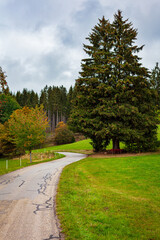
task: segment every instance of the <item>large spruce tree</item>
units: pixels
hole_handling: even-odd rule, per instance
[[[137,31],[128,20],[123,20],[122,14],[120,10],[114,16],[112,24],[103,17],[99,22],[92,30],[88,38],[90,45],[84,45],[84,50],[89,57],[82,60],[80,76],[76,81],[75,89],[76,93],[75,105],[71,116],[70,123],[72,127],[81,132],[92,140],[95,151],[99,151],[105,148],[111,138],[113,142],[113,149],[119,149],[119,141],[123,141],[129,149],[139,151],[150,150],[154,148],[156,143],[156,125],[157,121],[155,108],[153,104],[153,96],[154,92],[151,88],[148,78],[149,74],[147,69],[143,67],[137,54],[144,46],[138,47],[135,43],[137,35]]]

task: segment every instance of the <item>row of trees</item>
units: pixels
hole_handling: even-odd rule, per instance
[[[39,97],[37,93],[32,90],[30,91],[25,88],[24,88],[22,92],[18,91],[17,92],[17,93],[13,95],[21,107],[28,106],[26,107],[31,107],[35,108],[36,105],[39,105]]]
[[[64,121],[62,122],[67,122],[71,109],[71,103],[74,96],[74,91],[72,87],[71,86],[68,92],[64,86],[58,87],[53,86],[51,87],[45,86],[41,91],[40,95],[32,90],[30,91],[24,88],[22,92],[19,91],[15,94],[13,94],[14,99],[15,98],[19,105],[23,107],[26,106],[35,108],[36,105],[40,106],[42,103],[45,111],[49,120],[49,125],[50,131],[54,131],[55,128],[59,122]]]

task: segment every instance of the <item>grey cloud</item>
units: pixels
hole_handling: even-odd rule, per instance
[[[141,54],[143,65],[151,69],[154,67],[156,61],[160,62],[158,51],[160,44],[160,38],[159,13],[160,5],[159,0],[154,0],[150,1],[144,0],[120,0],[58,0],[6,0],[0,2],[0,66],[6,71],[8,76],[7,80],[12,91],[21,90],[24,88],[33,89],[39,92],[45,85],[63,85],[68,88],[73,85],[80,69],[81,60],[84,56],[83,45],[86,41],[85,39],[91,31],[91,30],[98,22],[98,18],[104,16],[112,21],[114,13],[119,9],[123,10],[124,19],[128,18],[133,23],[133,27],[138,29],[138,45],[146,44]]]

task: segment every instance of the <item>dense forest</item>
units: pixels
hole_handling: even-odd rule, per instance
[[[70,115],[72,100],[74,96],[74,88],[71,86],[68,92],[65,87],[61,86],[60,87],[54,86],[46,86],[41,90],[40,94],[37,93],[32,90],[30,91],[24,88],[22,92],[18,91],[17,92],[16,94],[12,94],[12,95],[17,101],[21,107],[27,106],[30,107],[35,107],[36,105],[40,106],[39,105],[43,104],[45,110],[48,118],[50,127],[49,131],[54,131],[55,128],[60,121],[62,121],[66,123],[69,116]]]

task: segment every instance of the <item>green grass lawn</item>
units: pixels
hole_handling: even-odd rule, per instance
[[[61,177],[58,189],[57,202],[57,209],[62,228],[66,236],[66,240],[132,240],[156,240],[160,239],[160,159],[160,155],[149,155],[146,156],[107,158],[98,159],[90,157],[65,167]]]
[[[93,151],[93,148],[91,144],[91,140],[89,139],[85,139],[87,140],[82,140],[74,143],[61,145],[57,146],[53,146],[41,149],[34,150],[33,152],[37,152],[54,151],[61,151],[76,152],[87,153],[85,154],[90,153],[94,152]],[[107,147],[107,149],[111,149],[112,147],[112,143],[110,143]],[[120,143],[121,148],[125,147],[123,143]]]
[[[93,149],[90,143],[91,141],[90,139],[86,139],[86,140],[79,141],[74,143],[61,145],[48,147],[46,148],[34,150],[33,152],[54,151],[69,151],[73,152],[74,150],[74,152],[78,151],[79,152],[88,150],[89,151]]]
[[[21,158],[21,160],[17,158],[18,159],[7,159],[1,158],[0,161],[0,175],[2,175],[18,169],[32,165],[38,164],[41,163],[55,160],[63,157],[64,155],[57,153],[48,152],[48,153],[44,155],[44,154],[41,153],[39,154],[36,153],[32,154],[32,163],[30,163],[29,155],[26,155]]]

